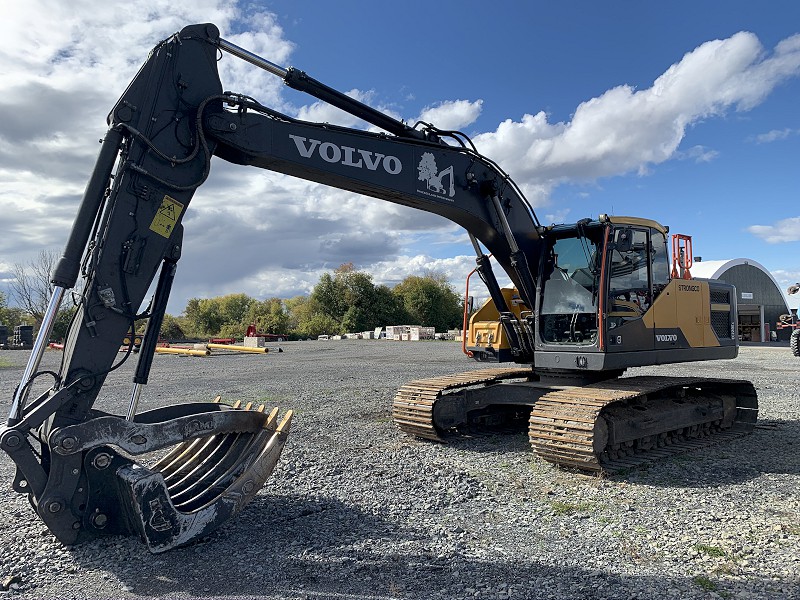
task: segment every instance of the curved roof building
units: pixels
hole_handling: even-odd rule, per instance
[[[777,282],[768,270],[755,260],[744,258],[728,260],[696,261],[691,269],[691,275],[696,278],[720,280],[735,285],[737,292],[739,323],[739,333],[741,341],[768,341],[775,339],[788,340],[790,333],[789,329],[777,329],[779,316],[790,312],[784,296]]]

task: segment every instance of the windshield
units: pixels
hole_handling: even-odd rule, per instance
[[[597,311],[600,262],[600,243],[601,229],[588,230],[582,229],[574,231],[574,237],[562,237],[554,240],[544,266],[540,310],[540,334],[544,342],[563,344],[594,344],[597,338]]]

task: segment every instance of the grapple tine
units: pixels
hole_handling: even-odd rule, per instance
[[[177,446],[153,465],[152,469],[161,472],[166,477],[185,464],[185,459],[194,454],[201,448],[206,448],[209,444],[213,444],[217,437],[210,437],[184,442]]]
[[[240,435],[227,435],[225,440],[211,454],[192,461],[192,468],[177,481],[170,478],[165,478],[165,483],[174,502],[177,507],[184,498],[191,497],[196,494],[198,490],[208,486],[216,477],[214,473],[218,469],[227,469],[229,465],[238,462],[239,457],[244,453],[255,436],[251,434],[244,434]]]
[[[205,473],[192,486],[177,494],[168,486],[173,503],[177,509],[186,512],[202,507],[224,491],[234,480],[240,467],[239,462],[239,457],[248,452],[250,446],[256,446],[265,445],[273,431],[264,429],[262,433],[256,436],[250,436],[245,440],[239,439],[229,450],[223,459],[210,465]]]
[[[278,426],[276,430],[277,433],[284,433],[288,434],[292,418],[293,418],[294,412],[293,410],[288,410],[284,416],[281,422]]]
[[[173,495],[194,484],[197,480],[202,478],[203,471],[202,464],[207,461],[211,465],[226,454],[239,436],[231,434],[210,437],[208,443],[199,448],[196,453],[188,454],[178,463],[173,465],[172,473],[162,473],[166,484],[170,489]]]

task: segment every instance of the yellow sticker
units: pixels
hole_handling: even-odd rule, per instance
[[[151,230],[166,238],[169,238],[177,223],[183,209],[184,205],[166,194],[150,226]]]

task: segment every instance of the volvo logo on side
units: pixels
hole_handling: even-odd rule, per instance
[[[345,166],[357,168],[365,168],[372,171],[377,171],[380,167],[389,174],[396,175],[402,172],[402,163],[399,158],[392,156],[347,146],[339,146],[330,142],[324,142],[320,140],[289,134],[295,145],[299,154],[305,158],[311,158],[315,153],[323,160],[329,163],[339,163]]]
[[[677,342],[679,337],[675,334],[656,334],[655,337],[657,342]]]

